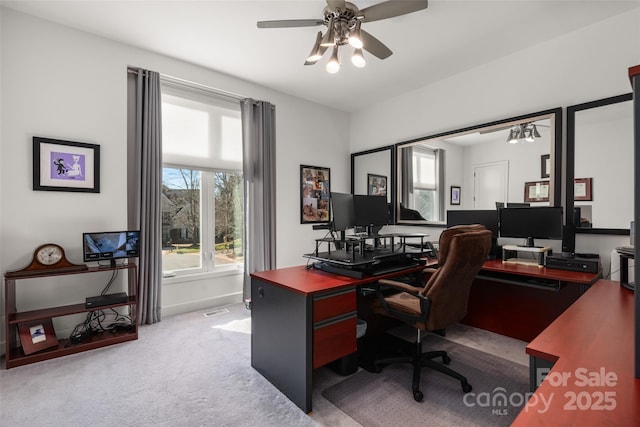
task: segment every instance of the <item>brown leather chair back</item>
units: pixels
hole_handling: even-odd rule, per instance
[[[436,272],[432,275],[421,293],[431,299],[431,307],[426,326],[429,330],[441,329],[461,320],[466,314],[469,294],[472,283],[486,259],[491,247],[492,232],[480,225],[450,227],[442,232],[439,243],[440,249],[439,257],[440,265]]]

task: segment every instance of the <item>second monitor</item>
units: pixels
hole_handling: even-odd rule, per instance
[[[363,195],[354,195],[353,198],[354,202],[355,220],[355,225],[361,227],[366,227],[367,234],[376,234],[385,225],[389,224],[390,216],[387,198],[383,196]]]

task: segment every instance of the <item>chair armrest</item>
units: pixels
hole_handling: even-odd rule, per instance
[[[415,296],[417,296],[422,289],[422,288],[417,287],[398,281],[386,279],[380,279],[377,284],[390,286],[399,290],[406,292]]]

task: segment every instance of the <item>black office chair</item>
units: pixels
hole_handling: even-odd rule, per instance
[[[413,364],[413,376],[412,387],[414,399],[419,402],[423,400],[423,393],[419,390],[421,367],[430,367],[459,380],[465,393],[470,392],[472,387],[464,376],[446,366],[451,360],[445,351],[436,351],[422,352],[421,331],[439,331],[461,320],[466,314],[470,288],[476,275],[480,270],[490,250],[492,233],[481,225],[462,225],[448,228],[442,232],[439,241],[439,266],[431,276],[423,288],[392,280],[380,280],[379,284],[401,291],[390,296],[383,293],[380,286],[376,287],[378,298],[372,311],[401,320],[417,329],[417,338],[413,354],[405,356],[393,357],[375,361],[374,365],[379,372],[387,364],[400,362]],[[443,364],[433,361],[441,356]]]

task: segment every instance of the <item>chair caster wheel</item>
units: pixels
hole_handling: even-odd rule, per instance
[[[422,392],[418,390],[417,390],[413,392],[414,400],[418,402],[422,402],[424,396]]]
[[[462,388],[464,393],[468,393],[472,390],[472,386],[467,382],[463,382],[465,383],[462,383]]]
[[[451,360],[451,359],[448,355],[444,355],[442,358],[442,360],[443,364],[448,365],[450,364]]]

